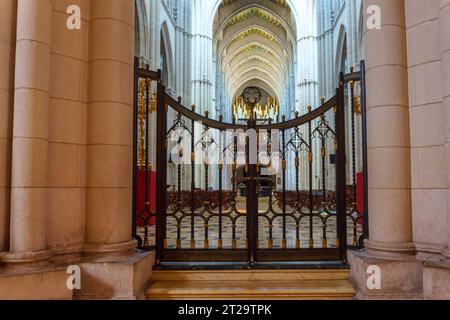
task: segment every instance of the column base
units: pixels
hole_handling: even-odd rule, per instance
[[[67,288],[67,280],[69,276],[66,272],[67,267],[63,266],[50,265],[44,268],[40,267],[32,271],[30,267],[28,272],[22,270],[20,271],[16,270],[1,269],[0,273],[0,300],[69,300],[73,299],[73,291]]]
[[[145,298],[145,292],[150,285],[155,256],[154,252],[137,252],[135,255],[120,259],[115,260],[103,261],[93,260],[95,261],[85,261],[80,263],[81,273],[82,278],[81,283],[82,289],[76,293],[75,299],[82,300],[105,300],[109,299],[126,300],[140,300]]]
[[[78,263],[82,259],[84,244],[77,244],[61,247],[53,247],[49,248],[52,252],[52,258],[50,259],[52,263],[59,264],[66,264],[66,265]]]
[[[386,254],[376,251],[375,256],[371,250],[365,250],[361,251],[349,251],[348,258],[351,268],[350,279],[357,288],[358,292],[355,299],[368,300],[410,300],[423,299],[423,269],[422,262],[418,261],[413,255],[399,254],[395,256],[391,251]],[[369,266],[378,266],[381,271],[381,288],[372,290],[368,288],[367,281],[369,277],[368,270]]]
[[[371,253],[373,255],[387,257],[397,257],[400,255],[414,255],[416,252],[416,248],[414,243],[394,243],[382,242],[370,240],[366,240],[365,245],[366,251]]]
[[[15,253],[11,253],[7,252],[0,254],[0,260],[4,265],[4,269],[7,271],[28,272],[33,271],[40,268],[45,268],[51,264],[49,260],[52,256],[52,252],[48,250],[37,252]]]
[[[134,256],[136,253],[137,243],[136,239],[128,242],[115,244],[86,244],[83,249],[83,255],[91,261],[102,262],[114,261],[118,259]]]

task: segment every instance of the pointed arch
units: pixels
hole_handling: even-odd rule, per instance
[[[365,56],[363,40],[364,26],[364,19],[363,6],[361,1],[359,11],[358,26],[357,34],[358,44],[358,59],[363,60]]]
[[[174,64],[173,53],[170,36],[169,30],[167,24],[167,22],[163,22],[161,26],[161,61],[162,79],[165,86],[169,89],[173,89],[175,84]]]
[[[347,33],[346,29],[344,25],[341,25],[339,30],[339,34],[336,47],[335,62],[335,80],[337,84],[339,80],[339,76],[340,72],[346,72],[349,70],[342,70],[346,68],[345,63],[347,59]]]
[[[148,21],[146,11],[146,5],[145,0],[135,0],[135,56],[144,57],[148,57],[149,53],[149,46],[150,46],[149,42],[150,38],[149,34]]]
[[[292,12],[297,26],[301,23],[297,8],[298,4],[295,3],[299,1],[299,0],[286,0],[287,3],[289,7]],[[212,0],[211,11],[210,9],[211,14],[209,18],[211,25],[214,20],[216,14],[222,2],[222,0],[214,0],[213,2]],[[309,1],[307,2],[313,1],[315,4],[315,0],[300,0],[302,1]]]

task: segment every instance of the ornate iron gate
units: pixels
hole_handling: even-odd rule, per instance
[[[362,159],[364,170],[367,165],[364,149],[364,62],[360,72],[342,75],[336,95],[316,109],[309,107],[307,114],[276,123],[269,119],[256,119],[252,116],[245,123],[225,122],[222,116],[212,119],[207,111],[203,117],[194,106],[189,109],[182,105],[181,98],[175,99],[168,95],[160,81],[160,74],[141,67],[136,59],[135,84],[135,122],[134,211],[133,231],[142,249],[156,249],[157,266],[172,263],[241,263],[252,266],[262,263],[322,261],[346,262],[347,247],[361,245],[367,233],[367,198],[365,202],[364,218],[357,209],[356,116],[362,111]],[[152,176],[152,154],[156,154],[156,171]],[[156,136],[154,150],[149,142],[152,135]],[[351,121],[350,132],[346,132],[346,118]],[[156,123],[156,129],[151,126],[152,120]],[[151,178],[156,175],[156,184]],[[360,89],[355,89],[360,82]]]

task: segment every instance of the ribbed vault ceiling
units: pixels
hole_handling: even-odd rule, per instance
[[[217,60],[221,68],[226,87],[230,98],[238,97],[246,86],[258,86],[269,94],[281,98],[285,87],[288,81],[294,55],[295,41],[296,37],[295,22],[286,0],[223,0],[217,13],[214,25],[214,31]]]
[[[274,3],[283,7],[288,8],[288,5],[286,0],[270,0],[270,2]],[[223,0],[222,3],[222,5],[226,5],[229,4],[240,1],[238,0]]]

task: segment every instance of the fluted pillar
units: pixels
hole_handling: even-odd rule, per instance
[[[48,125],[48,116],[50,81],[50,71],[52,4],[50,0],[18,0],[15,83],[14,120],[12,161],[11,220],[10,253],[3,258],[4,262],[13,264],[34,263],[45,261],[49,256],[46,241],[47,183]]]
[[[157,1],[150,1],[148,8],[147,15],[149,18],[149,23],[148,21],[149,26],[150,40],[150,67],[154,70],[159,69],[160,61],[160,44],[161,24],[160,19],[161,2]]]
[[[368,5],[377,5],[381,8],[382,16],[382,24],[381,29],[365,30],[364,37],[367,71],[366,77],[367,85],[369,178],[370,240],[366,241],[366,246],[369,251],[389,253],[411,253],[414,249],[412,242],[410,142],[408,99],[408,86],[404,0],[365,0],[363,10],[366,15]]]
[[[450,0],[441,0],[440,12],[439,17],[440,31],[441,53],[443,76],[443,101],[444,113],[446,120],[446,138],[445,142],[447,165],[447,184],[448,200],[450,197],[450,39],[448,32],[450,29]],[[450,204],[447,204],[448,218],[448,225],[449,247],[444,254],[450,258]]]
[[[14,61],[17,6],[17,0],[0,1],[0,65],[5,67],[0,75],[0,253],[9,247],[10,186],[11,186],[11,148],[12,126],[13,99],[14,83]]]
[[[213,90],[215,79],[213,76],[212,59],[213,61],[212,48],[213,46],[212,31],[207,24],[208,19],[205,19],[208,15],[207,9],[210,8],[206,0],[194,0],[192,5],[193,11],[193,22],[192,31],[193,35],[192,44],[193,48],[192,61],[192,65],[194,68],[192,74],[192,101],[197,107],[197,112],[202,113],[207,110],[210,112],[210,117],[216,119],[216,112],[215,105],[213,105]]]
[[[131,234],[132,168],[133,80],[134,18],[134,0],[91,0],[90,5],[90,34],[88,114],[87,209],[87,228],[85,253],[102,257],[131,253],[136,246]]]

